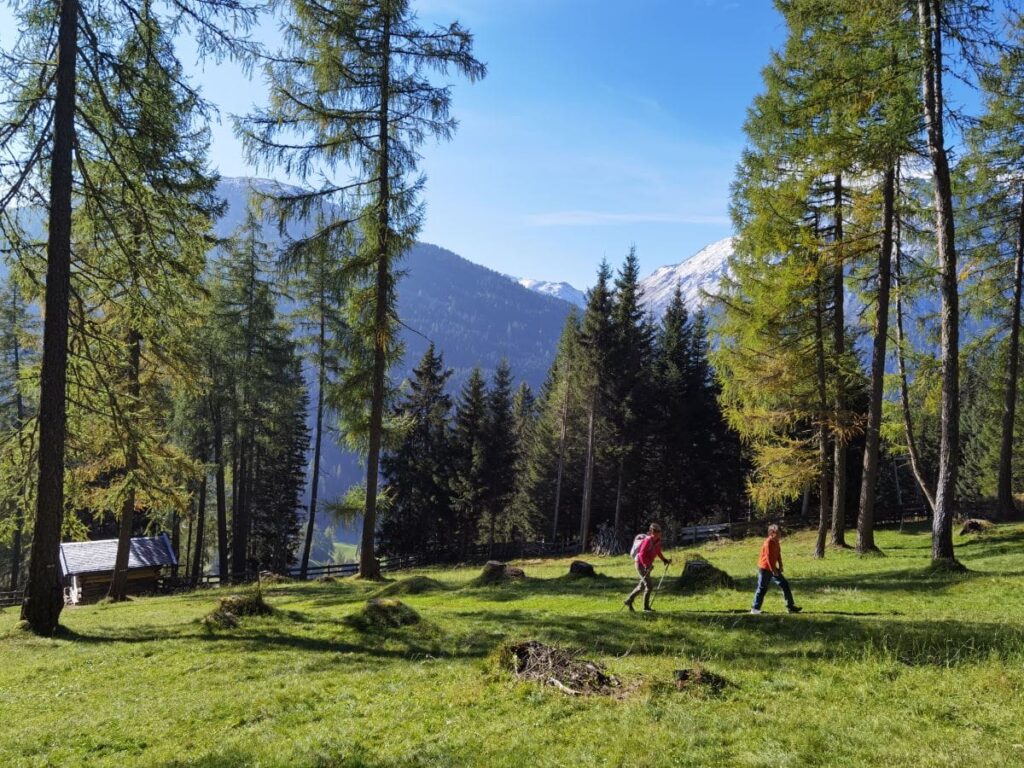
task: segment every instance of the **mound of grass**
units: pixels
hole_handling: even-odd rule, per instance
[[[358,628],[366,630],[371,629],[397,628],[419,623],[421,619],[420,615],[412,608],[396,599],[380,597],[376,597],[366,601],[361,611],[353,616],[351,622]]]
[[[673,587],[674,591],[686,594],[690,594],[722,588],[729,589],[736,589],[736,583],[729,574],[713,565],[706,559],[698,555],[689,555],[685,561],[681,575],[674,582]]]
[[[698,662],[694,662],[694,667],[687,669],[678,669],[674,671],[674,678],[677,691],[688,691],[704,690],[713,695],[720,693],[730,684],[725,678],[707,669]]]
[[[233,628],[238,626],[242,617],[271,615],[275,610],[264,600],[261,589],[257,589],[247,593],[230,595],[221,599],[217,608],[204,618],[204,622],[209,627]]]
[[[421,594],[448,589],[445,585],[429,577],[420,575],[399,580],[385,586],[376,593],[377,597],[389,597]]]

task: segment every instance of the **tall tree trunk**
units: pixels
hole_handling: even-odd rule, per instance
[[[880,433],[884,387],[885,362],[887,345],[895,198],[895,167],[889,167],[883,178],[883,207],[882,236],[877,273],[876,312],[872,353],[868,420],[866,427],[862,477],[857,528],[857,553],[862,554],[877,551],[874,539],[874,511],[879,459]]]
[[[904,350],[904,333],[902,291],[902,251],[900,245],[901,239],[898,233],[895,251],[896,314],[896,346],[898,373],[900,382],[900,397],[906,443],[912,472],[919,489],[928,506],[929,513],[934,513],[935,501],[923,471],[917,447],[909,401],[909,389]],[[897,219],[897,234],[899,231],[899,223]]]
[[[197,586],[203,573],[203,558],[205,551],[205,528],[207,484],[207,476],[205,470],[200,486],[195,529],[195,547],[192,555],[190,581]]]
[[[195,524],[194,518],[190,517],[187,522],[186,545],[182,551],[184,559],[182,561],[182,554],[179,554],[179,564],[183,565],[186,583],[188,581],[191,573],[191,567],[193,547],[193,540]]]
[[[943,0],[918,0],[918,14],[923,55],[922,94],[928,150],[933,172],[936,243],[940,264],[941,290],[941,331],[940,344],[942,371],[939,466],[933,523],[932,561],[954,561],[952,534],[953,517],[956,510],[956,489],[960,447],[959,432],[959,333],[958,278],[951,180],[943,130],[942,37]]]
[[[11,558],[10,591],[17,591],[19,587],[22,562],[22,543],[24,524],[24,512],[23,503],[27,486],[27,481],[22,481],[20,498],[15,500],[13,508],[14,527],[11,546]],[[20,379],[20,345],[16,331],[13,335],[13,377],[15,384],[16,425],[19,435],[19,441],[23,440],[22,430],[25,424],[26,416],[23,399],[18,383]],[[18,292],[16,287],[12,291],[13,313],[16,317],[18,313]]]
[[[238,459],[237,478],[235,482],[237,492],[232,519],[231,560],[231,575],[233,580],[237,582],[244,581],[248,566],[247,550],[248,546],[248,476],[251,459],[249,452],[248,428],[242,428],[242,443],[237,453]]]
[[[621,544],[622,537],[621,514],[624,479],[624,470],[625,458],[623,453],[620,457],[619,461],[614,520],[614,551],[610,554],[618,554]]]
[[[181,534],[181,519],[178,511],[172,511],[172,529],[171,536],[172,548],[175,554],[177,561],[172,570],[173,578],[177,579],[182,559],[182,551],[180,546]]]
[[[1007,378],[1005,388],[997,492],[997,513],[1000,519],[1009,520],[1015,518],[1016,512],[1012,491],[1012,474],[1014,433],[1020,353],[1020,341],[1022,286],[1024,282],[1024,185],[1022,185],[1021,194],[1018,210],[1018,227],[1015,254],[1014,285],[1009,342]]]
[[[385,385],[387,362],[388,318],[391,276],[388,270],[391,190],[390,183],[390,103],[391,12],[385,9],[382,37],[380,92],[380,110],[378,124],[378,150],[380,158],[378,171],[377,212],[378,244],[374,333],[374,355],[367,464],[366,494],[360,554],[360,577],[374,579],[380,578],[380,567],[375,555],[376,515],[379,459],[382,437]]]
[[[819,276],[816,280],[815,343],[819,416],[818,433],[819,472],[818,479],[819,507],[819,521],[814,554],[815,559],[824,558],[826,540],[830,519],[830,484],[831,474],[827,418],[828,408],[824,337],[824,303],[822,299],[823,288]]]
[[[324,405],[324,391],[326,379],[325,350],[326,339],[325,298],[323,291],[320,292],[320,309],[318,346],[318,386],[314,454],[311,481],[311,491],[308,521],[300,568],[300,579],[306,580],[316,519],[321,453],[322,429]]]
[[[128,345],[129,359],[126,373],[128,381],[129,407],[124,410],[133,423],[127,426],[125,462],[126,480],[128,486],[121,512],[118,541],[113,576],[108,596],[115,601],[124,601],[127,597],[128,571],[135,512],[135,474],[139,468],[138,441],[135,432],[137,425],[132,417],[138,411],[140,394],[141,336],[137,330],[131,329],[128,333]]]
[[[53,134],[50,181],[50,198],[42,364],[40,389],[37,509],[30,559],[28,583],[21,615],[34,633],[49,636],[57,630],[63,605],[63,594],[59,555],[63,517],[66,420],[66,385],[71,247],[72,189],[78,13],[78,0],[61,0],[57,43],[56,90],[52,116]]]
[[[558,526],[565,459],[570,386],[568,373],[565,382],[565,394],[562,405],[560,430],[559,453],[557,466],[554,511],[552,531],[552,541],[557,540]]]
[[[587,544],[590,534],[590,522],[592,502],[592,494],[594,459],[594,445],[595,415],[597,404],[597,385],[595,381],[591,397],[588,416],[588,428],[582,508],[581,512],[580,547],[580,553],[585,554],[587,550]]]
[[[218,572],[222,585],[230,580],[229,561],[229,544],[228,537],[224,458],[223,453],[223,432],[222,415],[219,405],[215,406],[211,401],[210,406],[214,432],[213,449],[214,453],[217,518],[218,548]]]
[[[833,353],[835,357],[835,389],[834,418],[835,422],[831,542],[833,546],[845,548],[845,524],[847,457],[847,438],[844,430],[846,418],[845,367],[845,271],[843,247],[843,190],[841,174],[836,174],[834,181],[834,257],[836,262],[833,271]]]

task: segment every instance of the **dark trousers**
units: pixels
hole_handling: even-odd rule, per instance
[[[765,569],[759,569],[757,586],[752,607],[755,609],[760,609],[762,605],[764,597],[768,589],[770,582],[774,582],[782,589],[787,607],[794,607],[794,601],[790,587],[788,582],[782,574],[775,575],[771,570]]]

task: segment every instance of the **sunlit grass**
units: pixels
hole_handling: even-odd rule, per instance
[[[930,576],[928,532],[882,532],[878,540],[887,557],[861,559],[850,551],[830,551],[823,562],[811,559],[812,537],[801,533],[783,542],[786,570],[804,614],[787,616],[778,590],[770,591],[761,617],[748,614],[759,540],[705,545],[700,552],[735,578],[740,588],[687,597],[672,593],[673,567],[652,617],[628,615],[620,604],[634,581],[628,558],[593,558],[601,579],[568,579],[568,560],[520,562],[530,578],[524,583],[488,588],[468,586],[480,568],[418,570],[447,588],[400,595],[424,620],[407,628],[374,630],[348,620],[382,585],[364,582],[288,583],[265,588],[274,616],[245,618],[236,629],[210,629],[201,620],[217,605],[218,591],[70,609],[63,616],[66,633],[54,640],[37,639],[17,630],[15,609],[0,614],[0,766],[407,766],[918,765],[1024,766],[1024,528],[1016,525],[973,540],[957,539],[958,556],[971,572],[954,576]],[[549,687],[518,682],[494,667],[495,650],[505,642],[532,638],[580,649],[630,685],[625,698],[569,697]],[[675,690],[672,673],[697,661],[729,682],[721,693]]]

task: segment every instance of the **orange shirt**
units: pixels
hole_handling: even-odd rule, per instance
[[[779,542],[770,536],[765,539],[761,549],[758,566],[759,568],[774,571],[782,569],[781,548]]]

